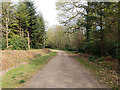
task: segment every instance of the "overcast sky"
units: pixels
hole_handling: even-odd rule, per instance
[[[56,11],[56,7],[55,4],[57,0],[34,0],[35,5],[37,10],[38,11],[42,12],[44,19],[48,22],[50,26],[58,24],[57,19]]]

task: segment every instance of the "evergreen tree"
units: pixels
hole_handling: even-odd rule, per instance
[[[45,34],[45,26],[44,21],[42,16],[37,15],[37,22],[36,20],[37,24],[37,28],[38,29],[34,30],[33,37],[33,44],[34,48],[42,48],[44,41],[43,41]]]
[[[26,7],[27,9],[26,8],[26,12],[28,15],[28,22],[29,26],[27,27],[28,31],[27,30],[28,40],[28,47],[30,50],[30,44],[34,45],[33,44],[33,40],[34,42],[33,37],[34,32],[37,28],[37,22],[36,24],[37,19],[37,16],[35,15],[36,13],[35,9],[34,4],[33,2],[25,2]],[[33,48],[34,48],[34,47],[33,46]]]

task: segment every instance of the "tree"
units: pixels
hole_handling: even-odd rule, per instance
[[[27,28],[24,27],[28,26],[28,21],[27,21],[29,17],[28,18],[28,13],[26,12],[27,8],[27,5],[26,7],[25,2],[19,2],[17,6],[16,13],[15,12],[16,16],[16,19],[17,23],[16,21],[17,27],[19,30],[19,36],[23,38],[24,38],[25,34],[25,32]]]
[[[9,27],[10,23],[11,25],[12,15],[12,7],[13,9],[12,4],[11,2],[2,2],[2,28],[4,33],[5,31],[6,36],[5,34],[6,38],[6,45],[8,49],[8,36],[11,30]]]
[[[42,16],[37,15],[37,22],[36,20],[37,24],[37,28],[38,29],[34,30],[33,35],[33,44],[34,48],[42,48],[42,47],[44,43],[43,38],[44,40],[45,32],[45,27],[44,20]]]
[[[35,15],[36,13],[35,8],[33,2],[27,1],[28,2],[22,1],[24,2],[20,2],[17,7],[16,14],[16,15],[18,22],[18,26],[20,33],[20,37],[24,38],[25,34],[26,34],[28,45],[28,49],[30,49],[31,45],[30,47],[31,43],[33,46],[34,38],[33,40],[34,36],[33,38],[34,32],[38,27],[37,26],[36,20],[37,22],[37,16]]]
[[[36,14],[35,8],[33,2],[24,2],[26,6],[26,11],[28,12],[26,12],[28,15],[28,25],[27,29],[28,39],[28,47],[30,50],[30,44],[33,44],[33,38],[32,40],[33,36],[34,30],[38,29],[37,28],[36,24],[37,26],[36,22],[37,18],[35,14]]]

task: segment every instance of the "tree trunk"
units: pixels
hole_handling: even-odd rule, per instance
[[[22,36],[21,33],[21,25],[20,28],[20,38]]]
[[[118,43],[120,43],[120,0],[118,3]],[[119,48],[120,50],[120,46],[119,45],[117,50],[118,58],[120,54]],[[117,59],[119,59],[118,65],[120,68],[120,58]],[[119,74],[120,76],[120,73]]]
[[[27,32],[28,36],[28,49],[30,49],[30,43],[29,32]]]
[[[71,39],[70,38],[70,34],[68,32],[68,42],[69,40],[68,45],[70,45]]]
[[[24,31],[22,29],[22,38],[24,38]]]
[[[8,49],[8,32],[6,30],[6,45]]]
[[[89,6],[86,10],[87,13],[86,20],[87,18],[86,23],[87,21],[86,30],[86,41],[89,42],[90,40],[90,30],[91,26],[88,24],[90,24],[90,20],[88,19],[90,11],[89,8]],[[88,3],[88,6],[90,5],[89,1]]]
[[[103,34],[102,21],[102,15],[100,15],[100,28],[101,26],[100,33],[100,53],[102,57],[103,55]]]
[[[43,48],[45,48],[45,32],[43,37],[44,39],[43,44]]]
[[[118,40],[120,43],[120,0],[118,3]]]
[[[8,24],[6,22],[6,45],[8,49]]]
[[[118,42],[120,42],[120,0],[118,3]]]

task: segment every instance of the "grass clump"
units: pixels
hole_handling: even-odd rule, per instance
[[[25,80],[20,80],[19,83],[21,84],[25,82]]]

